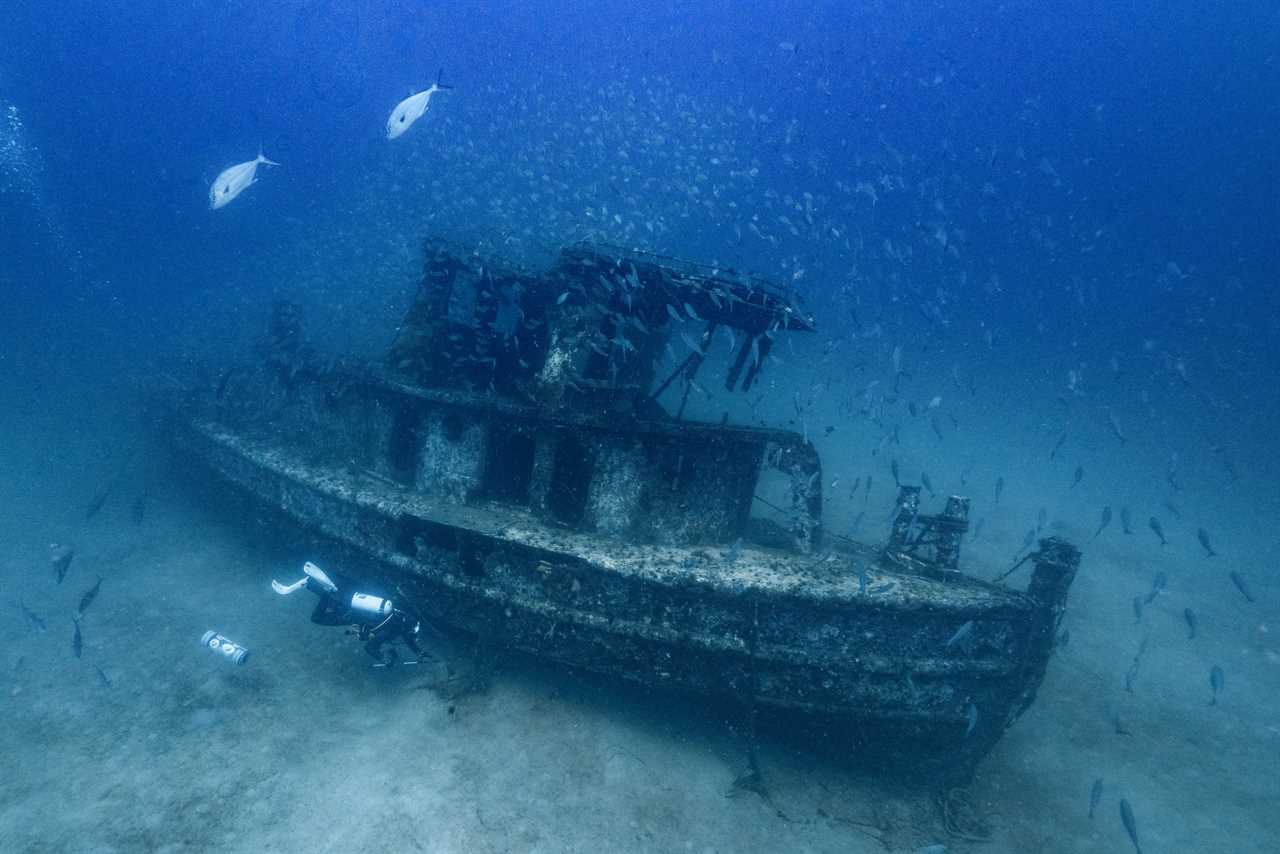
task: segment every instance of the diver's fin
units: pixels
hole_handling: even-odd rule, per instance
[[[307,584],[308,578],[305,576],[294,583],[286,586],[273,579],[271,583],[273,589],[277,594],[284,595],[288,595],[303,587]]]

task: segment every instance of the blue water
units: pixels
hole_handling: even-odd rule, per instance
[[[997,850],[1125,850],[1114,801],[1127,784],[1151,849],[1275,851],[1280,825],[1261,813],[1276,795],[1273,775],[1240,771],[1279,745],[1267,713],[1276,693],[1277,512],[1280,339],[1280,12],[1268,3],[617,3],[132,2],[52,4],[10,0],[0,38],[0,455],[10,476],[3,562],[7,599],[51,539],[76,535],[119,560],[136,560],[127,531],[84,533],[82,501],[130,456],[154,392],[212,378],[259,339],[273,298],[299,301],[320,350],[374,356],[388,344],[421,276],[420,240],[443,235],[536,266],[574,239],[597,239],[746,269],[795,288],[820,318],[816,335],[787,339],[750,401],[720,393],[692,402],[699,415],[795,428],[813,437],[823,455],[831,525],[879,538],[892,494],[891,458],[911,477],[926,471],[941,489],[971,491],[986,531],[971,547],[976,561],[1007,562],[1042,507],[1060,534],[1088,542],[1104,505],[1133,506],[1135,537],[1118,535],[1118,521],[1091,547],[1072,603],[1075,643],[1041,695],[1043,739],[1020,723],[986,771],[984,794],[1006,823]],[[1209,649],[1181,650],[1149,666],[1150,692],[1125,713],[1148,724],[1133,742],[1107,743],[1101,684],[1114,693],[1136,645],[1128,602],[1164,567],[1175,592],[1151,644],[1172,651],[1184,606],[1205,615]],[[795,840],[763,815],[727,817],[717,800],[637,820],[667,831],[619,837],[617,848],[751,848],[751,833],[717,840],[686,828],[756,827],[760,851]],[[537,836],[483,836],[493,848],[601,850],[590,836],[539,812]],[[280,163],[223,210],[209,210],[209,186],[219,172],[260,152]],[[40,813],[41,793],[0,796],[0,840],[43,851],[16,822]],[[402,138],[384,138],[391,107],[438,79],[449,86]],[[841,824],[821,823],[799,841],[815,850],[850,850],[866,841]],[[1236,698],[1204,718],[1209,666],[1219,663]],[[1079,823],[1093,777],[1108,778],[1105,824]],[[186,516],[161,553],[217,536]],[[1225,576],[1233,567],[1250,578],[1257,603],[1245,603]],[[1204,526],[1224,557],[1206,564],[1194,535]],[[874,474],[869,512],[844,487]],[[149,850],[161,843],[121,836],[101,850]],[[1147,531],[1153,514],[1172,536],[1162,552]],[[474,850],[463,830],[439,849]],[[590,783],[567,788],[591,812]],[[997,476],[1008,484],[1002,504],[990,500]],[[893,395],[895,349],[905,378]],[[620,808],[602,795],[600,815]]]

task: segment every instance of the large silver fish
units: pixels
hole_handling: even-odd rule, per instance
[[[227,205],[256,181],[256,171],[260,164],[275,166],[281,165],[268,159],[260,152],[255,159],[231,166],[222,171],[212,184],[210,191],[211,208],[215,210]]]
[[[389,140],[394,139],[406,132],[410,126],[427,112],[431,96],[437,92],[453,88],[448,86],[442,86],[438,81],[427,89],[407,97],[396,105],[387,121],[387,136]]]

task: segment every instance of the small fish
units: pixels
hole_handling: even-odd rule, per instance
[[[1205,550],[1208,557],[1216,556],[1217,552],[1212,548],[1208,532],[1202,527],[1198,529],[1197,535],[1199,542]]]
[[[1053,460],[1058,452],[1064,444],[1068,436],[1067,432],[1063,431],[1058,438],[1049,456],[1049,460]]]
[[[427,89],[409,96],[397,104],[388,118],[386,127],[388,140],[395,139],[404,133],[419,119],[427,112],[432,95],[438,92],[448,90],[453,87],[440,85],[439,79]]]
[[[1037,532],[1035,528],[1033,528],[1028,530],[1021,547],[1020,553],[1029,550],[1034,543]]]
[[[1229,575],[1231,579],[1237,588],[1247,601],[1251,603],[1256,602],[1250,591],[1243,576],[1239,572],[1232,570]]]
[[[72,617],[74,628],[74,633],[72,643],[72,651],[78,660],[81,656],[83,644],[79,621],[76,617]]]
[[[1057,637],[1054,644],[1055,648],[1060,649],[1064,649],[1069,645],[1070,639],[1070,629],[1065,627]]]
[[[1144,601],[1145,604],[1149,604],[1163,591],[1167,584],[1167,574],[1163,571],[1159,571],[1153,579],[1152,586]]]
[[[1132,809],[1127,800],[1121,799],[1119,809],[1122,823],[1131,841],[1135,848],[1136,854],[1142,854],[1142,850],[1139,843],[1136,822],[1133,814]]]
[[[1189,607],[1184,609],[1184,618],[1188,627],[1188,632],[1187,639],[1190,640],[1196,638],[1198,627],[1198,619],[1196,614]]]
[[[94,669],[98,678],[100,685],[104,688],[110,689],[112,685],[111,681],[101,667],[94,665]]]
[[[1133,535],[1131,514],[1129,508],[1126,506],[1121,508],[1120,516],[1123,533],[1127,535]]]
[[[1047,522],[1047,509],[1043,507],[1038,509],[1036,529],[1038,534],[1044,527]]]
[[[976,727],[978,719],[978,710],[975,704],[970,703],[966,710],[966,717],[967,725],[965,733],[965,738],[969,737]]]
[[[114,485],[114,480],[111,480],[99,489],[90,500],[86,508],[85,517],[86,520],[92,519],[101,509],[112,492]]]
[[[1141,622],[1143,614],[1143,599],[1139,596],[1134,596],[1132,603],[1132,608],[1136,618],[1134,623],[1136,624]]]
[[[259,165],[264,164],[274,166],[281,165],[268,159],[260,152],[255,159],[231,166],[222,171],[215,180],[210,189],[210,209],[217,210],[228,204],[256,182],[256,172]]]
[[[1097,778],[1093,783],[1091,790],[1088,816],[1091,821],[1094,817],[1095,811],[1100,802],[1103,791],[1103,778]]]
[[[936,416],[931,416],[930,420],[933,432],[940,441],[944,439],[944,436],[940,428],[940,426]]]
[[[731,545],[724,555],[725,559],[728,563],[733,563],[737,560],[741,553],[743,545],[743,539],[739,536]]]
[[[42,634],[47,631],[47,624],[45,620],[29,609],[20,598],[18,602],[19,607],[32,630]]]
[[[921,480],[922,484],[929,492],[931,496],[936,495],[930,479],[927,473],[921,472]]]
[[[898,462],[896,460],[891,460],[891,472],[895,482],[895,486],[900,487],[899,468]]]
[[[1209,705],[1217,705],[1217,699],[1224,686],[1225,678],[1222,668],[1215,664],[1211,669],[1210,674],[1210,685],[1212,692],[1212,698]]]
[[[1128,440],[1121,428],[1118,419],[1112,411],[1108,410],[1108,417],[1109,423],[1113,433],[1123,446]]]
[[[53,543],[50,547],[50,561],[57,583],[61,584],[66,575],[74,555],[74,550],[69,546]]]
[[[985,526],[985,517],[978,520],[973,529],[973,538],[976,539],[980,537],[983,529]]]
[[[668,314],[675,322],[683,322],[685,319],[672,305],[668,304],[665,307]]]
[[[1105,505],[1102,511],[1100,525],[1095,532],[1094,537],[1095,538],[1101,534],[1104,529],[1106,529],[1112,520],[1112,509],[1110,505]]]
[[[223,373],[219,380],[215,389],[215,399],[222,399],[226,392],[231,380],[236,372],[236,366],[229,366]]]
[[[997,478],[995,485],[994,496],[994,503],[999,504],[1004,488],[1004,480],[1002,476]]]
[[[1078,465],[1074,472],[1073,481],[1070,488],[1073,489],[1082,481],[1084,474],[1084,470],[1082,465]]]
[[[702,319],[689,303],[685,302],[683,306],[686,315],[691,319],[698,321]]]
[[[1162,503],[1165,508],[1177,519],[1181,521],[1183,517],[1181,512],[1177,506],[1169,499],[1165,499]]]
[[[1167,540],[1165,536],[1159,520],[1153,516],[1149,518],[1149,527],[1159,539],[1162,546],[1167,545]]]
[[[944,648],[949,649],[958,644],[963,642],[971,635],[974,628],[974,620],[968,620],[958,628],[946,643]]]
[[[82,616],[94,600],[100,588],[102,580],[100,575],[95,584],[84,593],[79,604],[78,613]]]

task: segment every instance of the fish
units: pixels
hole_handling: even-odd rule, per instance
[[[872,485],[872,481],[873,479],[871,475],[868,475],[865,484],[864,502],[868,500]]]
[[[995,485],[994,496],[994,503],[998,505],[1004,488],[1004,480],[1002,476],[997,478]]]
[[[1182,520],[1182,514],[1178,507],[1170,500],[1166,499],[1162,503],[1165,508],[1178,520]]]
[[[1142,850],[1139,843],[1136,821],[1131,807],[1127,800],[1121,799],[1119,809],[1122,823],[1134,847],[1137,854],[1142,854]]]
[[[1132,608],[1135,614],[1135,624],[1141,622],[1143,614],[1143,609],[1144,605],[1143,600],[1140,596],[1135,596],[1132,603]]]
[[[1122,430],[1118,419],[1112,411],[1108,410],[1108,418],[1111,429],[1113,433],[1123,446],[1128,440]]]
[[[1217,699],[1225,684],[1225,677],[1222,668],[1215,664],[1211,669],[1210,674],[1210,684],[1212,695],[1209,705],[1217,705]]]
[[[1149,527],[1159,539],[1162,546],[1167,545],[1167,540],[1165,536],[1159,520],[1153,516],[1149,518]]]
[[[1078,465],[1074,472],[1073,481],[1070,488],[1073,489],[1082,481],[1084,474],[1084,470],[1082,465]]]
[[[98,593],[103,579],[100,575],[95,584],[83,594],[79,604],[78,612],[82,617],[89,606],[94,600]]]
[[[1110,505],[1106,505],[1103,509],[1099,526],[1095,532],[1094,537],[1095,538],[1100,535],[1103,530],[1106,529],[1112,520],[1112,509]]]
[[[90,520],[101,510],[111,493],[114,486],[114,479],[109,481],[98,490],[93,496],[86,507],[85,519]]]
[[[81,656],[83,644],[79,621],[74,615],[72,619],[74,626],[74,633],[72,643],[72,651],[78,660]]]
[[[900,487],[899,469],[898,462],[896,460],[891,460],[891,472],[896,486]]]
[[[929,492],[931,496],[936,495],[930,479],[927,473],[921,472],[921,480],[922,484]]]
[[[1067,432],[1063,431],[1058,438],[1049,455],[1049,459],[1053,460],[1058,452],[1064,444],[1068,436]]]
[[[53,542],[50,546],[50,561],[57,583],[61,584],[66,575],[75,553],[71,547]]]
[[[94,669],[98,678],[100,685],[105,688],[109,689],[113,686],[111,681],[101,667],[94,665]]]
[[[1208,532],[1202,527],[1197,530],[1197,538],[1209,557],[1217,556],[1217,552],[1212,547]]]
[[[1044,527],[1047,522],[1047,508],[1041,507],[1038,511],[1037,517],[1036,532],[1039,533]]]
[[[1232,581],[1240,592],[1248,602],[1253,603],[1255,600],[1249,589],[1244,577],[1237,571],[1232,570],[1229,575]]]
[[[1054,647],[1061,650],[1066,648],[1070,641],[1070,629],[1065,627],[1055,640]]]
[[[45,620],[29,609],[20,598],[18,604],[31,629],[39,633],[43,633],[47,631],[47,624]]]
[[[1091,821],[1100,802],[1103,791],[1103,778],[1097,778],[1093,783],[1091,790],[1088,816]]]
[[[978,719],[978,710],[975,704],[971,703],[966,707],[966,717],[967,725],[965,733],[965,738],[969,737],[976,727]]]
[[[939,440],[943,440],[944,438],[943,434],[936,416],[931,416],[930,420],[932,429]]]
[[[1127,535],[1133,535],[1131,514],[1129,508],[1126,506],[1121,508],[1120,515],[1121,522],[1123,533]]]
[[[221,376],[215,388],[215,399],[222,399],[226,392],[231,380],[237,371],[234,365],[227,368]]]
[[[737,560],[741,553],[743,545],[743,539],[739,536],[731,545],[725,554],[725,559],[728,563],[732,563]]]
[[[411,95],[398,103],[389,116],[386,127],[388,140],[396,139],[404,133],[419,119],[427,112],[431,98],[435,93],[452,89],[452,87],[440,85],[438,73],[437,81],[427,89]]]
[[[1151,588],[1144,601],[1145,605],[1151,603],[1167,585],[1167,574],[1163,571],[1158,571],[1153,579]]]
[[[976,539],[980,537],[985,524],[985,517],[978,520],[973,529],[973,538]]]
[[[280,166],[277,162],[268,159],[260,152],[258,156],[252,160],[237,164],[224,169],[215,180],[210,189],[210,207],[214,210],[224,207],[236,198],[245,190],[256,182],[256,173],[259,165]]]
[[[968,620],[958,628],[946,643],[944,648],[949,649],[957,644],[962,643],[970,636],[974,628],[974,620]]]

